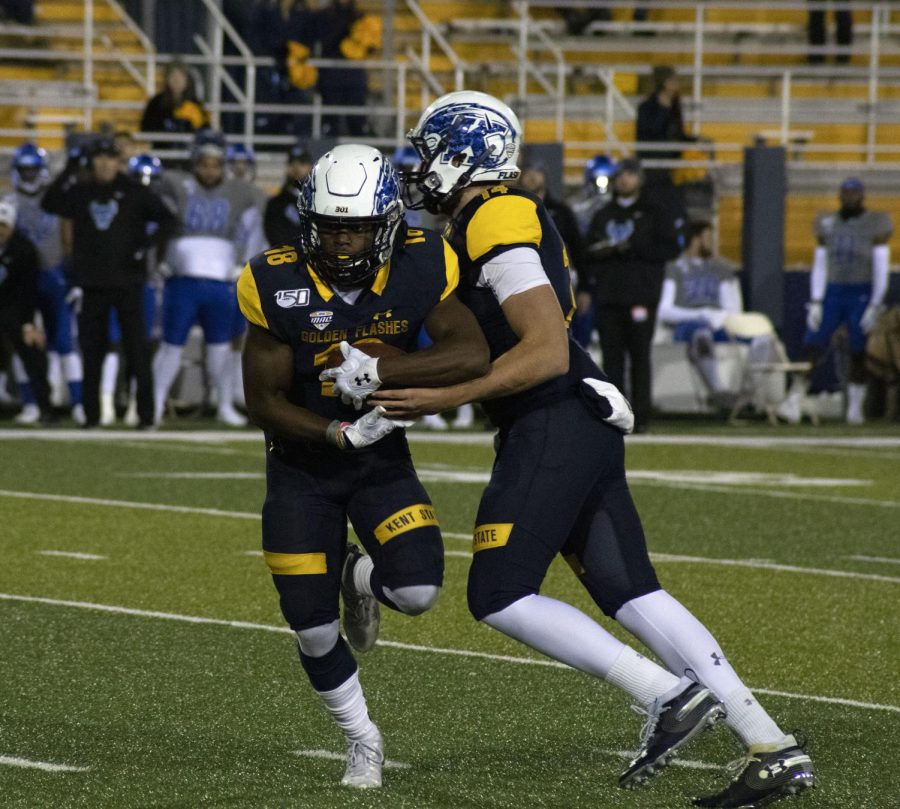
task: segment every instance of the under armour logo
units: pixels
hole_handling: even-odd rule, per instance
[[[355,382],[357,386],[361,386],[365,383],[369,383],[371,381],[368,373],[364,373],[361,379],[359,376],[355,377]]]
[[[720,666],[722,662],[725,658],[720,656],[715,652],[710,655],[714,662],[713,666]]]

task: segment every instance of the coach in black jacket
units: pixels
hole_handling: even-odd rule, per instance
[[[47,377],[47,363],[42,334],[33,323],[37,307],[40,266],[37,251],[31,242],[15,228],[17,210],[11,200],[1,200],[0,205],[0,339],[7,338],[22,361],[41,411],[43,421],[50,419],[51,415]]]
[[[651,402],[651,346],[665,263],[679,254],[680,248],[675,223],[662,209],[641,194],[642,176],[639,161],[627,158],[619,164],[613,179],[614,198],[592,218],[587,234],[585,254],[585,286],[594,296],[596,325],[599,333],[604,369],[612,382],[623,391],[626,353],[631,362],[630,395],[635,417],[635,432],[646,431],[649,421]]]
[[[111,138],[100,138],[93,146],[91,154],[92,177],[86,182],[76,183],[64,173],[48,189],[42,201],[42,208],[65,219],[72,235],[72,267],[70,300],[79,308],[79,332],[84,364],[84,405],[87,427],[98,427],[100,415],[99,392],[102,363],[108,347],[108,326],[110,309],[116,309],[122,332],[122,343],[128,367],[134,369],[137,385],[137,405],[141,428],[153,425],[153,405],[151,359],[145,336],[143,293],[146,276],[145,252],[148,246],[147,223],[158,223],[157,240],[174,228],[175,216],[155,193],[121,173],[118,151]]]
[[[264,215],[264,233],[270,246],[275,247],[293,242],[299,234],[299,216],[297,205],[300,187],[310,174],[313,160],[310,154],[302,144],[297,144],[288,151],[286,177],[283,185],[279,192],[267,202]]]

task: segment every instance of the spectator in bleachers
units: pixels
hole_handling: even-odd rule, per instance
[[[41,420],[48,420],[52,418],[47,377],[47,359],[44,350],[44,336],[35,323],[38,300],[38,287],[40,271],[38,254],[31,242],[15,229],[17,212],[12,200],[0,200],[0,340],[7,339],[24,365],[28,378],[39,406]]]
[[[189,67],[183,62],[175,60],[165,67],[163,89],[150,99],[143,113],[140,127],[143,132],[189,133],[201,129],[207,122],[207,114],[197,94],[193,77]],[[153,150],[177,148],[177,144],[170,142],[153,143]]]
[[[668,66],[655,66],[652,73],[653,87],[652,92],[638,105],[636,124],[636,139],[639,143],[666,142],[686,142],[694,140],[685,131],[681,102],[679,77],[674,67]],[[681,149],[668,147],[659,149],[642,148],[638,155],[642,159],[674,160],[680,158],[682,153]],[[655,178],[657,172],[670,173],[665,169],[655,169],[653,174],[648,172],[647,179],[651,183]]]
[[[269,245],[275,247],[293,242],[297,238],[300,221],[297,203],[301,185],[309,175],[312,165],[312,157],[304,145],[298,142],[289,150],[287,156],[287,164],[285,180],[280,191],[266,202],[264,218],[264,232]]]
[[[345,60],[350,66],[353,62],[369,58],[381,45],[381,20],[376,16],[364,13],[357,8],[356,0],[332,0],[319,12],[318,27],[322,58]],[[368,80],[366,69],[350,67],[324,68],[319,71],[318,87],[323,104],[355,107],[364,113],[367,99]],[[371,135],[371,126],[365,114],[332,114],[324,117],[323,132],[331,136],[349,135],[355,137]]]
[[[151,427],[153,422],[152,378],[149,353],[146,343],[144,316],[145,254],[149,242],[147,226],[150,221],[160,226],[155,238],[163,238],[173,222],[173,215],[157,195],[120,172],[118,151],[112,138],[100,138],[93,145],[91,152],[91,180],[76,183],[66,171],[50,185],[42,201],[45,210],[63,217],[72,233],[71,288],[69,299],[79,310],[79,332],[84,364],[84,408],[87,428],[99,427],[101,370],[109,339],[109,316],[111,310],[116,310],[122,332],[122,343],[128,366],[133,369],[137,382],[137,397],[140,427]]]
[[[824,9],[808,11],[808,24],[807,29],[809,46],[822,47],[826,44],[826,13]],[[848,10],[834,10],[836,26],[836,41],[838,46],[847,47],[851,46],[853,37],[852,26],[852,12]],[[823,64],[826,59],[825,53],[810,53],[807,60],[811,64]],[[850,53],[842,53],[835,56],[836,64],[848,64],[850,60]]]
[[[611,202],[596,214],[589,227],[586,240],[583,290],[593,293],[596,321],[603,357],[603,367],[613,385],[624,391],[626,354],[630,361],[630,397],[634,413],[636,433],[646,431],[650,420],[651,398],[651,347],[665,263],[679,255],[678,235],[670,216],[642,192],[643,176],[639,161],[633,158],[620,161],[613,179],[614,196]]]
[[[24,25],[31,25],[34,21],[34,0],[0,0],[0,20],[9,20]]]

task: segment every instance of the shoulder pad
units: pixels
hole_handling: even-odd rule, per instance
[[[504,185],[483,191],[483,201],[472,216],[466,228],[466,248],[469,258],[474,261],[500,246],[508,246],[528,244],[539,246],[542,240],[542,228],[538,217],[536,201],[526,196],[508,192]]]

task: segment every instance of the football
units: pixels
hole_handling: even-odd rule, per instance
[[[386,343],[376,338],[364,338],[350,344],[355,348],[365,353],[370,357],[377,358],[395,356],[406,353],[404,350],[396,346]],[[331,368],[337,367],[342,363],[343,359],[339,344],[335,344],[329,351],[326,362],[326,367]]]

